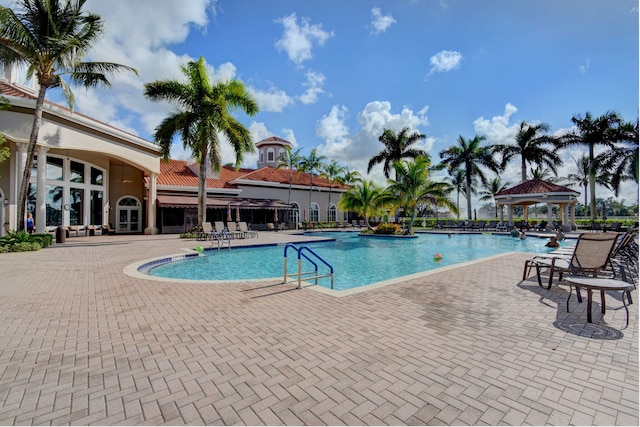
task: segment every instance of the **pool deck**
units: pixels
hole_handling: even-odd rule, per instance
[[[607,314],[600,314],[600,299],[594,296],[593,325],[586,322],[586,304],[572,299],[570,313],[566,312],[567,287],[563,285],[541,289],[533,277],[521,283],[523,265],[529,254],[514,253],[339,298],[307,288],[272,283],[209,284],[160,282],[123,274],[124,267],[141,260],[184,252],[203,243],[170,235],[69,237],[66,242],[37,252],[0,254],[0,425],[181,425],[186,424],[301,425],[639,425],[638,290],[634,290],[628,329],[619,295],[607,295]],[[256,242],[287,242],[290,233],[261,232]]]

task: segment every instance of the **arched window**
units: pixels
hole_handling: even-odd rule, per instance
[[[318,222],[319,220],[319,208],[317,204],[318,203],[312,202],[310,206],[310,221],[313,222]]]
[[[275,153],[273,149],[271,148],[270,147],[267,151],[267,162],[270,163],[274,162],[275,160]]]
[[[331,203],[333,204],[329,205],[327,212],[327,221],[331,222],[335,222],[336,220],[336,212],[337,212],[335,204]]]

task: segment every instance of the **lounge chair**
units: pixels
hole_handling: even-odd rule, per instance
[[[496,231],[498,231],[507,232],[509,227],[509,223],[506,221],[505,221],[498,223],[496,226]]]
[[[485,226],[485,230],[497,230],[498,221],[496,220],[490,220]]]
[[[363,227],[362,228],[366,227],[366,225],[365,220],[361,219],[360,221],[359,219],[359,227]]]
[[[254,230],[252,230],[248,227],[246,222],[239,222],[238,225],[238,229],[241,234],[242,232],[244,237],[258,237],[258,231]]]
[[[536,256],[526,261],[523,273],[523,281],[527,278],[531,269],[535,268],[539,286],[544,287],[542,283],[541,273],[542,269],[549,269],[549,279],[546,289],[550,289],[553,281],[554,273],[558,273],[561,281],[563,273],[580,274],[591,274],[596,278],[598,273],[603,271],[607,268],[612,251],[618,239],[618,233],[603,233],[599,234],[580,234],[574,250],[572,256],[547,256]]]
[[[477,230],[483,230],[485,229],[486,221],[480,220],[482,221],[478,221],[478,223],[473,225],[472,228],[472,229]]]
[[[199,240],[212,240],[217,236],[216,232],[210,222],[206,222],[202,224],[202,232],[197,233],[196,235],[196,239]]]
[[[359,227],[358,222],[356,219],[353,219],[352,222],[352,227]]]

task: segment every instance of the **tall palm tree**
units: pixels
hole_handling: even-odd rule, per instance
[[[352,186],[358,182],[362,182],[362,178],[360,174],[357,170],[355,171],[350,171],[348,167],[345,167],[345,171],[335,179],[342,185],[348,186]]]
[[[309,215],[311,215],[311,198],[313,186],[313,179],[315,174],[322,170],[326,157],[318,154],[317,148],[313,148],[308,156],[302,158],[300,162],[300,167],[299,172],[305,172],[310,175],[309,198],[308,209],[309,207]]]
[[[286,167],[289,171],[289,180],[288,199],[287,204],[291,204],[291,197],[293,174],[293,170],[298,168],[300,163],[303,158],[302,154],[300,153],[301,149],[293,151],[291,147],[287,146],[284,152],[279,156],[278,160],[278,164],[275,169],[279,170]]]
[[[370,159],[368,164],[367,173],[369,173],[376,164],[383,163],[383,171],[386,178],[388,178],[394,162],[399,161],[405,158],[415,158],[419,156],[423,156],[428,157],[428,155],[424,150],[413,148],[412,145],[416,144],[418,141],[426,139],[426,135],[415,132],[409,135],[410,127],[405,127],[397,134],[389,129],[384,129],[383,134],[377,139],[386,147]]]
[[[433,182],[429,180],[430,164],[430,159],[425,157],[420,156],[413,161],[398,161],[393,164],[397,180],[389,180],[388,193],[400,195],[396,200],[397,205],[401,205],[410,216],[407,233],[412,235],[412,229],[416,214],[418,204],[426,200],[433,202],[437,206],[445,206],[455,212],[458,208],[448,199],[448,194],[453,190],[452,186],[444,182]]]
[[[467,210],[468,220],[472,220],[471,213],[471,194],[474,178],[478,177],[484,186],[487,182],[486,177],[480,166],[486,167],[497,174],[499,171],[499,165],[493,157],[491,148],[482,144],[486,137],[477,135],[472,139],[466,139],[460,135],[458,139],[458,144],[450,147],[440,152],[441,163],[452,169],[462,168],[465,172],[465,190],[467,202]]]
[[[527,165],[531,163],[540,166],[545,165],[557,175],[557,166],[561,165],[562,161],[557,152],[560,144],[559,139],[544,133],[550,130],[549,124],[543,123],[536,125],[529,124],[523,121],[519,124],[519,129],[515,137],[515,144],[496,145],[494,148],[496,152],[502,155],[501,168],[504,169],[509,162],[519,155],[521,164],[521,182],[526,181],[526,177]]]
[[[589,183],[591,220],[595,221],[597,216],[596,207],[596,181],[597,167],[595,161],[595,149],[598,147],[603,147],[607,149],[614,149],[617,142],[624,141],[626,137],[622,120],[616,112],[610,111],[595,119],[588,111],[584,117],[579,116],[575,116],[571,119],[577,129],[573,132],[568,134],[563,137],[564,144],[568,146],[575,145],[585,146],[588,148],[589,168]]]
[[[37,77],[39,88],[34,113],[34,117],[27,149],[27,156],[18,199],[19,218],[24,218],[30,178],[34,160],[35,149],[41,124],[45,98],[48,89],[60,89],[73,111],[74,97],[69,83],[91,89],[100,86],[110,86],[107,76],[123,69],[137,73],[135,69],[123,65],[107,62],[82,62],[83,54],[90,50],[99,39],[103,31],[103,23],[100,16],[82,10],[86,0],[16,0],[15,10],[0,5],[0,65],[27,65],[27,78]],[[24,225],[22,219],[19,223],[19,229],[23,229]]]
[[[377,186],[371,181],[363,181],[358,183],[346,192],[342,194],[339,203],[340,208],[345,211],[353,211],[364,217],[367,229],[371,229],[368,220],[369,217],[380,212],[381,209],[393,203],[395,196],[387,192],[383,189]]]
[[[242,124],[229,113],[230,109],[241,109],[251,117],[259,111],[259,106],[240,80],[234,80],[212,84],[209,78],[204,58],[200,57],[199,61],[191,61],[180,68],[188,81],[162,80],[145,84],[145,96],[154,101],[168,101],[174,103],[178,109],[163,120],[155,131],[154,138],[161,148],[163,157],[168,160],[175,135],[180,135],[185,149],[189,148],[199,164],[198,205],[198,222],[201,226],[206,220],[206,191],[207,163],[216,172],[220,170],[221,161],[219,132],[224,135],[235,151],[236,165],[240,165],[244,154],[255,150],[249,132]]]
[[[617,198],[619,193],[620,186],[623,181],[634,181],[637,185],[639,170],[639,149],[638,120],[635,125],[630,123],[622,125],[622,131],[625,135],[622,144],[616,146],[612,149],[603,153],[596,158],[596,163],[602,167],[602,169],[610,171],[611,175],[610,184]]]
[[[459,219],[459,215],[460,209],[459,202],[460,192],[466,192],[465,188],[466,178],[466,172],[462,169],[449,169],[450,176],[447,180],[453,187],[456,191],[456,203],[457,219]],[[475,192],[474,186],[472,186],[472,192],[476,193]]]
[[[332,185],[335,180],[339,182],[339,178],[345,171],[345,167],[335,160],[331,160],[330,162],[323,165],[320,176],[328,180],[329,184],[329,190],[328,203],[327,210],[331,204]]]
[[[500,176],[496,176],[491,180],[484,186],[484,190],[480,191],[480,201],[490,201],[494,200],[496,194],[507,189],[511,184],[508,182],[502,183]],[[495,208],[495,215],[498,219],[498,208],[496,203]]]
[[[0,133],[0,164],[10,157],[10,151],[9,147],[5,146],[6,140],[4,134]],[[8,100],[4,97],[0,95],[0,110],[6,110],[9,105]]]
[[[578,159],[571,157],[576,167],[576,173],[570,173],[567,177],[568,182],[569,180],[568,186],[572,186],[574,182],[583,187],[584,197],[584,204],[585,210],[588,205],[588,193],[590,166],[589,158],[584,155]],[[596,183],[609,189],[609,182],[608,175],[596,169]]]

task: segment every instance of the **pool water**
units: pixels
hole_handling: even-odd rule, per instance
[[[334,290],[345,290],[407,275],[508,252],[527,252],[546,253],[552,250],[544,246],[548,239],[532,237],[523,240],[502,235],[478,234],[452,234],[450,238],[445,234],[419,234],[417,238],[405,239],[361,237],[354,232],[318,233],[325,238],[335,238],[335,241],[312,243],[304,243],[334,267]],[[206,251],[204,256],[158,265],[148,271],[149,275],[168,278],[198,280],[239,280],[283,277],[284,246],[264,247]],[[297,271],[297,252],[289,249],[287,267],[289,274]],[[319,279],[319,285],[330,288],[330,279]],[[311,264],[303,260],[303,272],[314,269]],[[320,274],[328,272],[327,268],[318,263]],[[433,259],[436,254],[441,255],[441,260]]]

